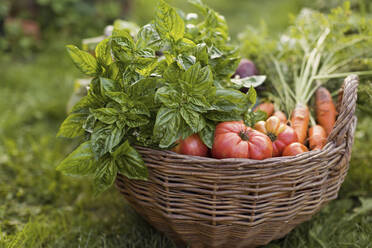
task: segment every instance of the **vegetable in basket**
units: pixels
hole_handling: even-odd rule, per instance
[[[309,122],[315,125],[308,105],[315,92],[320,86],[325,85],[331,90],[339,89],[337,78],[342,78],[352,73],[359,75],[371,75],[372,71],[354,71],[358,69],[365,70],[364,59],[372,57],[372,22],[363,17],[351,14],[350,4],[346,2],[344,6],[332,10],[330,14],[325,14],[305,8],[293,21],[293,25],[278,39],[269,38],[267,32],[251,28],[242,35],[242,50],[244,56],[252,58],[256,63],[260,71],[265,71],[276,94],[267,93],[271,99],[275,99],[275,103],[290,116],[292,126],[295,130],[301,143],[306,143]],[[333,127],[336,113],[328,96],[327,105],[331,108],[327,117],[321,117],[318,121],[329,135]],[[327,104],[323,103],[321,105],[317,104],[318,108]],[[249,39],[254,35],[255,39]]]
[[[260,160],[272,157],[273,147],[270,138],[266,135],[247,126],[241,121],[236,121],[232,122],[224,122],[217,125],[215,132],[215,137],[213,145],[212,152],[213,157],[222,159],[223,158],[248,158]]]
[[[316,118],[318,123],[325,129],[327,136],[331,133],[332,130],[336,120],[337,112],[330,93],[327,89],[323,87],[319,87],[316,92],[315,96],[316,110]]]
[[[282,155],[285,156],[295,156],[297,155],[308,151],[308,148],[304,145],[303,144],[298,142],[294,142],[285,147],[285,148]]]
[[[155,18],[152,22],[140,28],[136,34],[121,25],[114,25],[112,34],[97,45],[94,56],[72,45],[66,47],[74,63],[83,73],[92,78],[87,95],[74,106],[66,120],[62,124],[58,135],[70,138],[78,138],[81,143],[57,168],[67,174],[93,177],[95,191],[100,193],[112,185],[118,172],[128,178],[146,180],[148,175],[147,167],[134,146],[142,146],[169,150],[179,142],[196,133],[207,147],[212,148],[216,124],[225,121],[244,121],[252,124],[267,117],[260,112],[252,112],[250,107],[256,103],[256,93],[252,87],[260,84],[265,80],[266,76],[258,76],[241,79],[232,78],[240,60],[238,48],[230,44],[226,21],[222,16],[198,0],[189,0],[199,11],[201,15],[181,15],[164,1],[160,1]],[[251,89],[245,94],[237,90],[243,86]]]
[[[203,142],[200,138],[198,134],[194,134],[183,140],[180,140],[177,145],[172,149],[173,151],[181,154],[206,157],[208,156],[208,148]]]
[[[286,116],[285,113],[279,110],[278,110],[274,112],[273,116],[275,116],[280,119],[280,120],[282,123],[287,124],[287,120],[288,121]]]
[[[327,141],[327,135],[325,130],[322,126],[318,125],[313,125],[309,130],[309,146],[311,150],[318,150],[323,148]]]
[[[260,110],[266,113],[269,118],[272,114],[273,116],[274,110],[275,108],[273,103],[269,102],[264,102],[260,104],[255,108],[254,107],[254,111],[256,111]]]
[[[254,128],[259,131],[265,134],[270,138],[273,143],[273,157],[281,156],[285,147],[290,144],[298,141],[297,135],[293,128],[281,122],[279,118],[274,116],[270,116],[266,121],[260,121],[255,124]]]

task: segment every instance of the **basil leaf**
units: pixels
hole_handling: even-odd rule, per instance
[[[107,156],[101,159],[96,163],[100,165],[99,166],[99,167],[96,171],[94,179],[94,191],[96,195],[108,189],[114,182],[116,178],[118,169],[112,157],[111,156]]]
[[[153,98],[156,90],[162,85],[154,78],[145,78],[137,81],[130,86],[130,94],[135,97],[141,97],[141,99],[145,99],[142,97],[147,97],[149,96]]]
[[[209,60],[208,49],[206,44],[204,43],[200,43],[202,44],[197,44],[197,45],[194,50],[194,53],[197,60],[198,61],[204,66],[208,65]]]
[[[130,109],[130,113],[138,115],[144,115],[148,117],[152,117],[151,116],[150,112],[147,106],[143,103],[139,102],[137,102],[135,106],[132,106],[134,107]]]
[[[119,66],[120,66],[120,62],[114,62],[107,66],[106,67],[106,73],[104,75],[105,77],[110,78],[114,80],[119,80],[120,69]]]
[[[204,113],[208,111],[208,110],[212,110],[214,109],[204,95],[194,95],[189,99],[188,106],[189,108],[195,111],[200,113]]]
[[[128,104],[130,97],[126,94],[122,92],[106,92],[106,94],[104,94],[113,100],[121,105],[125,105],[124,106]]]
[[[255,112],[248,110],[244,115],[244,121],[247,126],[253,127],[257,122],[266,120],[267,118],[267,113],[263,111],[259,110]]]
[[[112,62],[111,52],[110,48],[108,44],[109,43],[109,39],[105,39],[102,41],[96,46],[95,53],[98,63],[103,66],[107,66],[111,64]]]
[[[130,146],[130,145],[127,139],[123,144],[118,147],[113,154],[113,156],[119,172],[120,173],[131,179],[147,180],[148,175],[148,171],[141,156],[134,148]]]
[[[175,9],[171,7],[166,3],[162,0],[160,0],[159,6],[156,14],[155,21],[155,26],[161,38],[162,37],[168,39],[172,38],[175,42],[176,41],[180,39],[183,38],[184,33],[185,29],[185,25],[184,22]]]
[[[236,69],[238,66],[240,59],[238,56],[234,57],[233,56],[229,56],[228,58],[223,57],[218,59],[217,60],[210,63],[214,63],[214,71],[218,76],[219,77],[230,77],[235,73]]]
[[[190,68],[190,66],[194,65],[196,61],[196,58],[194,56],[190,55],[183,55],[181,54],[177,56],[176,61],[176,62],[180,69],[186,70]]]
[[[156,68],[158,64],[158,61],[155,59],[145,59],[140,62],[143,64],[137,64],[136,68],[136,72],[142,76],[146,77],[150,75]],[[138,58],[137,61],[138,63]]]
[[[94,156],[91,149],[91,145],[90,141],[88,141],[83,143],[71,153],[58,165],[56,169],[68,175],[77,176],[83,176],[88,175],[94,173],[97,165],[94,161]]]
[[[181,78],[183,80],[189,83],[194,84],[198,84],[209,83],[213,82],[213,76],[212,72],[208,66],[204,67],[201,67],[200,63],[195,63],[197,64],[193,65],[185,72]]]
[[[115,147],[119,144],[123,137],[125,133],[124,129],[120,128],[116,126],[113,126],[110,133],[107,137],[105,143],[104,150],[109,151],[107,152],[112,152]]]
[[[116,109],[112,108],[101,108],[99,109],[91,110],[92,113],[95,118],[102,122],[106,124],[112,124],[117,121],[119,112]]]
[[[84,124],[83,125],[83,129],[87,132],[91,133],[93,132],[96,121],[96,119],[93,114],[89,115]]]
[[[83,126],[87,117],[87,114],[81,113],[72,113],[67,117],[61,125],[58,133],[57,134],[58,137],[62,137],[73,138],[84,135],[84,131]]]
[[[127,31],[123,30],[122,31],[115,33],[111,38],[110,44],[112,52],[115,58],[120,61],[124,63],[129,63],[131,62],[133,58],[133,54],[135,50],[135,45],[133,39]]]
[[[94,131],[91,136],[92,146],[92,150],[94,153],[96,158],[100,158],[102,157],[109,152],[112,152],[114,148],[118,145],[124,136],[125,134],[125,130],[124,128],[120,128],[115,125],[106,126],[100,125],[95,128]]]
[[[196,133],[200,131],[205,127],[206,123],[204,117],[202,116],[198,113],[190,109],[185,106],[180,109],[180,113],[182,117],[195,134]]]
[[[215,125],[213,122],[207,121],[207,123],[205,127],[199,133],[199,135],[203,142],[208,148],[212,149],[213,144],[214,140]]]
[[[101,125],[96,125],[91,136],[91,138],[92,150],[98,160],[100,158],[104,155],[109,152],[110,148],[109,141],[107,141],[112,132],[112,126],[107,126],[101,123],[98,123]]]
[[[206,118],[210,120],[218,122],[233,121],[239,121],[243,119],[242,116],[235,112],[234,111],[228,112],[211,111],[206,114]]]
[[[120,85],[117,81],[101,77],[99,79],[101,93],[109,92],[116,91],[121,91]]]
[[[216,92],[216,97],[215,101],[214,106],[217,110],[227,112],[235,111],[244,113],[248,108],[248,100],[245,94],[237,90],[229,89],[218,89]]]
[[[136,45],[137,49],[140,48],[148,48],[159,49],[161,44],[161,39],[154,25],[155,24],[147,24],[140,29],[137,35],[137,41]]]
[[[172,63],[164,72],[163,76],[164,80],[165,80],[170,83],[174,83],[178,84],[178,80],[179,80],[182,74],[182,72],[179,68],[177,64],[178,63]]]
[[[124,116],[126,117],[125,122],[128,126],[133,128],[143,126],[149,123],[149,119],[143,116],[137,114],[129,113],[128,113]]]
[[[253,87],[252,85],[249,89],[248,93],[247,91],[247,96],[251,104],[254,105],[256,103],[257,95],[257,94],[254,88]]]
[[[94,96],[92,96],[91,92],[88,92],[88,95],[87,95],[83,97],[75,104],[71,110],[71,113],[78,113],[76,112],[83,113],[89,113],[89,109],[92,108],[98,108],[101,106],[102,102],[97,100]]]
[[[157,90],[156,94],[155,95],[155,100],[162,103],[163,104],[167,107],[171,108],[175,108],[179,107],[181,101],[181,97],[180,93],[173,89],[167,86],[164,86]]]
[[[196,44],[192,41],[186,38],[181,38],[183,39],[178,40],[175,45],[175,49],[180,53],[187,54],[191,52],[196,46]]]
[[[89,76],[95,76],[99,73],[99,69],[98,64],[95,58],[89,53],[81,50],[75,46],[73,45],[67,45],[66,47],[69,54],[74,64],[85,74]]]
[[[156,120],[154,128],[154,136],[160,140],[159,145],[160,148],[167,148],[171,146],[175,142],[179,139],[179,131],[181,124],[182,118],[180,114],[177,109],[171,109],[163,107],[164,108],[160,108],[157,114]]]

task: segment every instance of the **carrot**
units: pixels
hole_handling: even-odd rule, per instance
[[[291,120],[291,125],[292,127],[295,131],[298,137],[298,141],[303,144],[306,139],[310,115],[308,107],[306,105],[300,104],[298,103],[294,109],[292,113]]]
[[[281,111],[275,111],[273,115],[274,116],[278,117],[282,123],[286,124],[287,122],[287,118],[285,114]]]
[[[269,117],[274,113],[274,104],[270,102],[266,102],[259,104],[255,109],[254,107],[254,112],[258,111],[259,110],[264,111],[262,112],[266,112],[268,118]]]
[[[309,146],[311,150],[319,150],[323,148],[327,141],[327,135],[325,130],[322,126],[318,125],[313,125],[309,130]]]
[[[321,87],[317,89],[315,97],[316,105],[316,112],[317,122],[325,129],[327,136],[330,134],[334,126],[336,118],[337,112],[330,93],[329,92],[326,88],[322,87]]]

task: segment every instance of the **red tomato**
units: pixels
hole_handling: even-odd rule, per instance
[[[259,160],[272,157],[272,143],[268,136],[251,128],[246,126],[242,121],[233,121],[231,122],[226,122],[220,123],[216,126],[215,135],[214,141],[212,149],[212,153],[213,157],[222,159],[223,158],[249,158]]]
[[[286,124],[287,122],[287,118],[285,114],[286,113],[284,113],[281,111],[275,111],[273,115],[274,116],[278,117],[281,121],[282,123]]]
[[[283,156],[295,156],[295,155],[303,153],[308,151],[308,148],[302,144],[298,142],[296,142],[291,144],[286,147],[285,148],[283,152]]]
[[[268,118],[269,117],[273,115],[272,114],[274,113],[274,104],[270,102],[264,102],[255,107],[253,111],[255,111],[255,112],[259,110],[260,110],[266,113]]]
[[[293,128],[282,123],[280,119],[276,116],[272,116],[265,121],[260,121],[255,124],[254,128],[259,131],[265,134],[270,138],[273,143],[273,157],[281,156],[285,147],[290,144],[298,141],[297,135]]]
[[[181,154],[188,155],[198,156],[207,157],[208,155],[208,150],[207,146],[203,143],[198,134],[194,134],[183,140],[181,140],[177,146],[173,148],[173,152],[174,151]]]

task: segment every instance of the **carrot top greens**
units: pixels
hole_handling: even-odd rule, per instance
[[[255,60],[260,66],[264,68],[275,90],[278,105],[290,114],[297,103],[307,104],[319,86],[327,83],[330,79],[344,77],[352,72],[359,75],[371,75],[372,71],[359,71],[368,67],[363,63],[372,58],[372,20],[352,13],[350,9],[350,3],[346,2],[344,6],[332,10],[330,14],[324,14],[313,10],[305,9],[294,19],[292,24],[279,39],[270,39],[264,28],[260,30],[248,29],[242,37],[244,43],[242,48],[245,55]],[[255,39],[250,39],[253,35]]]

